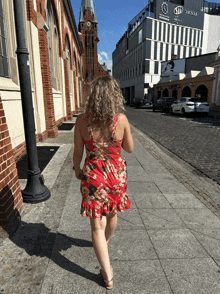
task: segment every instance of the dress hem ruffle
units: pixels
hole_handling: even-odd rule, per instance
[[[90,204],[83,202],[82,202],[81,206],[81,210],[80,215],[81,213],[82,217],[99,218],[102,216],[105,216],[111,213],[113,214],[117,214],[117,212],[122,212],[130,208],[131,202],[128,198],[127,201],[122,203],[115,204],[115,202],[111,201],[107,204],[109,205],[103,205],[100,207],[99,208],[95,206],[91,203]]]

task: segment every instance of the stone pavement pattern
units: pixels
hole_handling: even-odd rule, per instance
[[[220,293],[220,220],[208,207],[208,203],[204,200],[204,204],[190,191],[189,187],[179,181],[171,171],[171,165],[178,175],[196,176],[179,163],[165,155],[158,147],[136,128],[132,127],[135,145],[134,152],[130,154],[122,153],[128,164],[128,193],[132,203],[131,209],[118,215],[118,225],[109,245],[110,256],[114,271],[114,288],[110,293],[136,293],[140,294],[150,293],[159,294],[178,293],[189,294],[194,293],[215,294]],[[33,205],[25,204],[25,211],[22,217],[22,225],[13,237],[2,241],[0,251],[0,293],[9,294],[68,294],[72,293],[89,294],[108,293],[103,286],[101,277],[99,273],[100,268],[93,251],[91,239],[90,227],[88,218],[82,218],[79,213],[80,209],[81,196],[79,190],[79,182],[74,176],[72,169],[72,139],[73,131],[64,133],[60,131],[58,138],[49,140],[43,144],[60,144],[66,156],[65,160],[59,160],[56,153],[46,170],[46,179],[53,179],[54,183],[51,188],[51,198],[44,203]],[[198,187],[203,183],[208,189],[212,184],[198,177],[197,182]],[[58,165],[61,169],[57,175]]]

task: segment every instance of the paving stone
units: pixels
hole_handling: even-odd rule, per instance
[[[156,183],[150,182],[136,182],[128,181],[128,194],[130,194],[134,196],[136,200],[136,195],[145,195],[146,197],[146,199],[149,194],[162,194],[158,188],[155,184]]]
[[[135,200],[136,206],[141,209],[146,208],[172,208],[171,206],[165,197],[160,193],[151,193],[150,192],[143,194],[139,194],[139,193],[134,196]]]
[[[144,229],[144,225],[142,220],[139,214],[137,209],[130,209],[132,210],[128,210],[121,213],[118,213],[118,217],[117,230],[131,230],[142,229],[140,228]]]
[[[172,230],[148,230],[148,232],[154,247],[160,259],[179,258],[195,258],[208,257],[208,253],[206,251],[196,239],[192,233],[187,229],[174,229]]]
[[[172,180],[168,179],[160,179],[156,178],[155,181],[155,183],[162,193],[167,194],[169,193],[174,194],[181,194],[179,193],[185,194],[183,193],[188,194],[189,192],[187,188],[177,181],[177,179]]]
[[[206,250],[211,257],[215,259],[220,261],[220,229],[218,228],[213,229],[200,227],[192,230],[191,231],[192,233],[200,243]]]
[[[205,208],[203,209],[197,208],[194,208],[190,209],[175,209],[175,210],[179,216],[187,226],[187,227],[192,229],[201,228],[207,228],[211,229],[218,228],[220,227],[220,219],[212,213],[209,209]]]
[[[146,228],[147,229],[171,229],[186,228],[185,224],[183,222],[176,212],[172,209],[140,209],[140,214]]]
[[[200,259],[197,258],[193,259],[165,259],[161,260],[161,263],[172,289],[174,294],[196,294],[194,293],[207,294],[220,293],[220,275],[219,268],[214,261],[210,258],[206,258]]]
[[[200,201],[192,194],[164,194],[165,198],[166,198],[173,208],[205,208],[204,204]]]
[[[120,230],[116,230],[110,241],[109,246],[109,252],[111,260],[125,260],[129,261],[134,260],[140,260],[157,259],[157,257],[154,249],[147,233],[145,229],[141,229],[137,228],[136,230]]]
[[[95,293],[102,294],[106,293],[106,290],[103,286],[102,279],[99,272],[100,268],[96,261],[91,261],[81,260],[81,262],[77,263],[68,259],[64,259],[67,261],[61,260],[59,266],[51,260],[46,273],[40,294],[49,294],[47,293],[58,294],[62,293],[69,294],[76,293],[91,294]]]
[[[141,260],[133,261],[118,261],[112,263],[114,272],[114,289],[110,292],[116,294],[122,293],[147,294],[171,294],[172,292],[166,278],[164,273],[158,260],[145,260]]]
[[[137,181],[140,182],[145,182],[149,181],[149,179],[148,175],[144,169],[140,165],[138,166],[133,166],[129,165],[127,171],[128,171],[127,176],[128,181],[137,182]]]

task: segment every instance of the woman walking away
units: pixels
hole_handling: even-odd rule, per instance
[[[110,263],[108,249],[108,243],[115,230],[117,222],[117,211],[121,212],[130,208],[131,203],[126,192],[127,186],[126,169],[126,165],[120,154],[121,147],[130,154],[133,150],[133,141],[128,120],[124,114],[119,111],[124,109],[123,102],[123,97],[120,89],[115,79],[109,76],[95,79],[92,83],[91,92],[85,107],[85,113],[78,116],[75,124],[74,143],[75,145],[73,159],[76,177],[81,180],[81,190],[82,196],[81,215],[90,217],[93,247],[98,260],[101,266],[101,274],[104,280],[106,289],[113,289],[113,271]],[[84,144],[86,148],[86,157],[82,172],[80,166],[83,154]]]

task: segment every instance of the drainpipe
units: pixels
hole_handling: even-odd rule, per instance
[[[19,73],[22,105],[25,135],[26,147],[28,159],[28,172],[27,170],[28,177],[27,184],[24,190],[22,190],[23,201],[27,203],[37,203],[42,202],[46,200],[50,197],[50,192],[44,184],[44,180],[40,170],[38,166],[38,161],[36,141],[35,132],[35,127],[34,112],[32,98],[32,94],[30,74],[29,63],[29,53],[26,45],[25,32],[23,9],[23,0],[13,0],[14,4],[14,13],[16,30],[17,46],[17,50],[16,52],[17,56]]]

